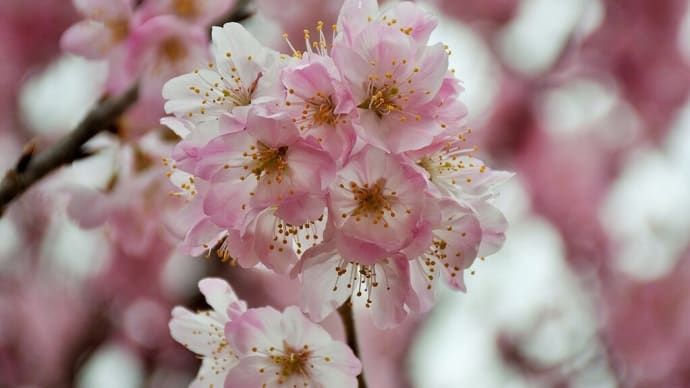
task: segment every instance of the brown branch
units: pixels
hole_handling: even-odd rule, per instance
[[[347,345],[351,348],[357,358],[361,360],[355,325],[352,309],[352,301],[349,299],[338,308],[338,313],[339,313],[344,326],[347,341]],[[358,375],[358,388],[368,388],[364,377],[364,371]]]
[[[69,164],[88,155],[83,149],[83,145],[101,131],[108,129],[122,113],[136,101],[138,96],[138,87],[135,85],[123,94],[119,96],[106,99],[92,110],[73,131],[46,150],[34,155],[34,147],[30,143],[24,150],[14,168],[7,171],[0,184],[0,216],[11,202],[22,194],[34,183],[63,165]]]

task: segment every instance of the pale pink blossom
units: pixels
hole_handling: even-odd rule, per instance
[[[426,186],[423,176],[408,165],[402,157],[391,155],[372,147],[366,147],[338,172],[338,177],[329,190],[329,213],[334,224],[337,228],[336,238],[339,248],[346,256],[356,258],[364,263],[370,264],[382,257],[397,253],[413,243],[418,234],[425,204],[424,190]]]
[[[441,221],[432,228],[432,242],[426,252],[410,262],[411,284],[418,297],[418,305],[411,306],[414,310],[427,311],[432,307],[439,279],[441,279],[453,289],[465,291],[463,271],[472,265],[477,255],[482,238],[482,229],[479,221],[471,209],[462,206],[452,199],[439,200],[438,209]]]
[[[239,356],[239,362],[230,372],[225,382],[225,388],[266,387],[282,387],[353,388],[357,386],[356,376],[361,372],[361,364],[351,350],[343,343],[332,339],[328,332],[305,317],[297,307],[290,306],[282,313],[270,307],[251,309],[238,318],[233,320],[226,325],[226,334]]]
[[[273,89],[279,86],[277,79],[279,72],[278,65],[279,59],[277,53],[262,46],[244,27],[236,23],[228,23],[221,27],[213,27],[212,32],[214,62],[192,72],[172,79],[166,83],[163,89],[163,95],[167,101],[165,105],[166,112],[174,114],[176,118],[164,123],[171,126],[170,121],[183,120],[190,126],[183,123],[171,124],[178,128],[187,127],[183,132],[198,130],[219,133],[221,117],[229,113],[244,120],[250,104],[270,95]]]
[[[129,35],[131,26],[131,20],[133,13],[133,0],[74,0],[74,5],[80,13],[84,15],[85,19],[70,27],[63,35],[61,39],[61,47],[66,51],[83,56],[90,59],[104,59],[115,49],[122,46]]]
[[[440,89],[448,69],[448,56],[442,44],[419,47],[411,37],[379,24],[370,24],[350,45],[336,44],[332,51],[333,58],[349,83],[360,118],[353,123],[359,137],[366,142],[384,150],[397,153],[422,148],[430,144],[434,137],[443,132],[444,126],[436,120],[435,114],[437,109],[433,102]],[[445,123],[446,126],[455,123]]]
[[[199,283],[199,289],[204,295],[211,310],[194,313],[182,307],[175,307],[172,312],[172,318],[169,324],[171,334],[174,339],[202,358],[202,363],[195,380],[191,383],[189,387],[222,387],[230,370],[239,364],[239,356],[235,349],[230,345],[225,336],[225,325],[232,320],[236,319],[246,311],[246,303],[238,299],[231,287],[224,280],[215,278],[204,278]]]
[[[415,3],[406,1],[392,2],[380,9],[376,0],[345,0],[339,14],[337,27],[341,34],[338,39],[343,41],[348,45],[354,45],[361,35],[371,33],[371,30],[367,31],[370,25],[378,25],[400,34],[399,38],[403,38],[403,35],[411,38],[418,44],[422,45],[426,44],[432,31],[436,28],[437,18],[427,11],[420,9]]]
[[[314,139],[337,160],[342,162],[350,153],[355,143],[356,137],[352,127],[352,121],[356,112],[356,107],[348,86],[330,57],[316,54],[305,54],[299,63],[285,68],[281,76],[282,82],[287,92],[284,109],[291,117],[303,137],[309,137]]]
[[[204,177],[207,169],[214,172],[210,178],[211,186],[204,202],[204,210],[219,227],[241,228],[247,214],[253,210],[261,210],[271,206],[293,207],[292,211],[300,214],[295,218],[307,223],[313,213],[312,209],[301,207],[300,196],[321,195],[334,178],[335,172],[335,163],[327,153],[300,139],[297,130],[286,115],[261,116],[258,114],[249,114],[246,131],[224,134],[211,141],[204,149],[204,158],[197,167],[196,174]]]
[[[310,249],[306,252],[293,270],[293,274],[299,274],[300,284],[300,305],[303,311],[316,321],[320,321],[324,319],[350,298],[354,301],[361,300],[368,310],[375,325],[380,328],[392,328],[404,320],[407,315],[406,304],[417,305],[410,283],[409,260],[401,254],[385,257],[375,261],[363,262],[354,257],[346,259],[331,241]]]

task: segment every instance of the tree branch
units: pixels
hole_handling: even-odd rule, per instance
[[[27,146],[14,167],[8,171],[0,183],[0,216],[11,202],[22,194],[34,183],[63,165],[71,163],[87,155],[82,147],[86,142],[102,131],[109,128],[121,114],[137,100],[139,88],[135,85],[123,94],[119,96],[106,99],[92,110],[73,131],[46,150],[34,155],[34,148],[31,143]]]
[[[352,350],[356,357],[361,360],[356,331],[352,308],[352,301],[349,299],[339,307],[338,310],[345,329],[347,344]],[[357,376],[358,383],[358,388],[368,388],[364,376],[364,370]]]

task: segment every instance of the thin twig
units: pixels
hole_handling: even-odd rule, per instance
[[[339,313],[345,329],[346,337],[348,346],[351,348],[357,358],[361,360],[357,337],[355,324],[352,309],[352,304],[349,298],[345,303],[338,308],[338,313]],[[358,388],[367,388],[367,385],[364,376],[363,370],[358,376]]]
[[[89,140],[100,132],[109,128],[121,114],[137,100],[138,94],[138,87],[134,86],[122,95],[106,99],[92,110],[74,130],[49,148],[35,155],[33,146],[27,146],[15,166],[6,173],[0,184],[0,216],[11,202],[22,194],[33,184],[45,176],[62,166],[73,162],[88,155],[82,147]]]

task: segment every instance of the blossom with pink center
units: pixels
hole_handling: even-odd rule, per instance
[[[239,300],[230,286],[224,280],[215,278],[204,278],[199,283],[199,289],[205,297],[207,303],[211,306],[211,310],[194,313],[182,307],[175,307],[172,312],[172,318],[169,324],[171,334],[174,339],[202,358],[202,363],[195,381],[189,387],[222,387],[230,370],[238,364],[239,358],[236,349],[231,347],[225,336],[225,325],[241,316],[246,310],[246,303]]]
[[[242,26],[236,23],[228,23],[221,27],[213,27],[212,32],[214,62],[192,72],[169,80],[163,88],[163,95],[167,101],[165,105],[166,112],[174,114],[176,118],[166,118],[171,121],[182,120],[190,124],[178,123],[177,126],[201,130],[219,131],[221,117],[228,114],[244,119],[250,104],[270,95],[279,84],[276,80],[279,73],[279,58],[277,53],[264,47]],[[169,121],[163,124],[170,125]]]
[[[221,18],[237,3],[237,0],[147,0],[140,11],[141,18],[146,19],[164,14],[169,14],[185,21],[188,23],[204,27]]]
[[[422,175],[406,164],[402,157],[391,155],[372,147],[366,147],[352,158],[338,173],[336,180],[329,190],[329,213],[337,230],[336,237],[339,247],[346,256],[356,258],[365,263],[371,263],[383,257],[400,252],[420,236],[419,229],[422,219],[425,202],[425,191],[426,183]]]
[[[359,137],[366,142],[384,150],[396,153],[419,149],[429,145],[435,136],[440,134],[444,129],[434,116],[437,108],[432,102],[440,89],[448,69],[448,56],[442,44],[419,47],[411,37],[379,24],[370,24],[349,46],[337,43],[332,52],[336,65],[340,68],[349,84],[358,108],[359,118],[353,123]]]
[[[402,253],[372,261],[360,261],[356,257],[348,258],[336,247],[335,242],[331,241],[307,250],[293,270],[294,275],[299,274],[301,287],[300,302],[302,310],[317,322],[324,319],[351,297],[353,301],[361,299],[369,311],[375,325],[380,328],[391,328],[403,321],[407,315],[406,304],[417,305],[410,284],[409,261]]]
[[[133,12],[133,0],[73,0],[74,4],[78,11],[85,16],[85,19],[73,25],[62,35],[60,44],[63,50],[92,59],[105,59],[116,47],[121,47],[129,35],[131,20]]]
[[[425,45],[431,33],[437,24],[437,19],[430,13],[421,9],[411,1],[392,2],[380,10],[376,0],[346,0],[343,5],[339,15],[337,27],[341,33],[340,38],[348,45],[352,45],[360,35],[364,34],[369,25],[378,25],[412,38],[418,44]]]
[[[358,386],[356,377],[361,371],[361,364],[351,350],[342,342],[333,340],[326,330],[306,318],[297,307],[290,306],[282,313],[270,307],[251,309],[226,325],[226,334],[239,356],[239,363],[229,372],[224,387],[229,388],[262,387],[282,387],[353,388]]]
[[[356,137],[352,127],[352,115],[356,113],[356,107],[347,85],[342,78],[338,69],[330,57],[312,54],[305,54],[298,64],[286,67],[281,74],[282,82],[287,92],[284,109],[291,117],[303,137],[310,137],[314,139],[337,160],[342,161],[349,155],[355,143]]]
[[[299,224],[310,221],[313,215],[313,208],[303,208],[304,201],[300,200],[303,196],[322,195],[335,176],[335,163],[327,153],[302,140],[289,119],[284,114],[280,115],[261,116],[257,113],[251,113],[247,119],[247,130],[223,134],[211,141],[203,150],[204,158],[197,166],[194,174],[210,180],[211,186],[208,194],[204,200],[204,211],[219,227],[240,228],[245,224],[246,215],[251,211],[259,211],[271,206],[288,207],[287,211],[294,215],[293,223]],[[211,176],[207,175],[208,171],[212,172]],[[305,204],[313,204],[310,200]]]

